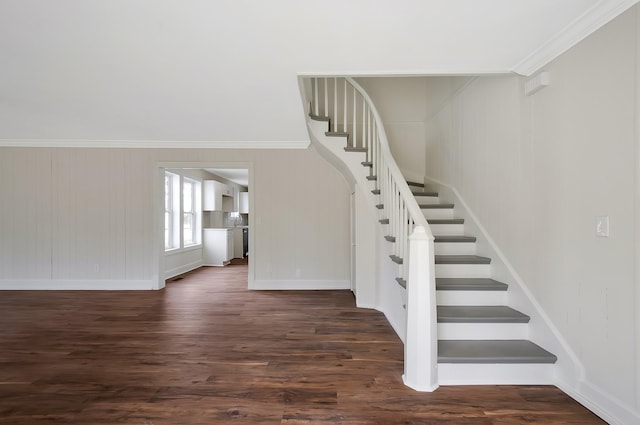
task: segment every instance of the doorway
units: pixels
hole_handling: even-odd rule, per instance
[[[254,279],[254,240],[253,193],[253,165],[249,163],[177,163],[163,162],[156,165],[155,211],[154,220],[158,250],[156,266],[157,275],[155,289],[164,289],[166,281],[203,266],[217,266],[224,267],[234,264],[248,264],[247,286],[251,289]],[[220,245],[220,237],[227,241],[225,245]],[[193,230],[194,237],[189,236]]]

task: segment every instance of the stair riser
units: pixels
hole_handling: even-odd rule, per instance
[[[489,306],[502,305],[506,305],[506,291],[437,291],[436,293],[437,305],[448,305],[452,306],[461,305]]]
[[[490,274],[490,264],[435,264],[435,276],[438,278],[487,278]]]
[[[464,235],[464,224],[430,224],[430,229],[434,235]]]
[[[423,214],[426,219],[450,219],[454,218],[454,210],[451,208],[434,208],[432,209],[428,208],[426,209],[422,209]]]
[[[420,195],[416,196],[415,197],[418,204],[438,204],[439,202],[439,197],[431,196],[418,196]]]
[[[484,340],[482,339],[491,340],[528,339],[528,324],[524,323],[438,323],[438,339],[445,340]]]
[[[473,242],[466,243],[456,242],[448,243],[450,242],[438,242],[434,244],[435,248],[435,255],[472,255],[476,254],[476,244]]]
[[[438,366],[438,380],[440,385],[547,385],[554,382],[554,374],[555,366],[552,364],[460,364],[440,363]]]

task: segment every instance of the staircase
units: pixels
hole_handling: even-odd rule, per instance
[[[557,357],[529,340],[529,316],[506,305],[508,285],[492,279],[491,258],[477,254],[476,237],[466,234],[464,220],[456,217],[454,204],[440,202],[438,193],[426,190],[422,183],[407,182],[433,236],[434,251],[437,330],[437,384],[547,384],[553,382],[554,365]],[[331,85],[324,82],[324,107],[311,107],[310,120],[327,127],[320,137],[352,171],[355,163],[366,171],[366,177],[362,180],[376,200],[374,204],[379,216],[384,238],[393,249],[389,259],[399,267],[396,282],[408,293],[407,262],[410,257],[407,240],[417,222],[407,214],[407,207],[398,214],[397,193],[404,194],[398,183],[388,184],[388,176],[379,176],[380,148],[361,140],[373,133],[365,108],[357,109],[354,89],[353,113],[348,118],[348,100],[340,110],[338,83]],[[356,122],[362,111],[363,126]],[[394,190],[393,198],[384,195],[390,190]],[[346,82],[343,99],[348,98]],[[335,97],[331,100],[330,91],[335,89]],[[320,108],[329,113],[317,113]],[[418,308],[428,310],[430,306],[422,306]],[[338,122],[343,119],[342,131]],[[430,262],[430,257],[419,261]],[[399,200],[408,204],[414,201]]]
[[[440,203],[437,193],[424,190],[424,184],[409,182],[418,203],[421,207],[435,237],[435,251],[437,304],[439,384],[484,383],[537,383],[550,382],[552,371],[550,365],[556,362],[556,356],[528,340],[530,317],[505,305],[507,298],[508,285],[491,279],[491,258],[477,255],[476,237],[465,234],[463,219],[455,217],[455,205]]]

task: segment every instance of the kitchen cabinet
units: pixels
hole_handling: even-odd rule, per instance
[[[249,193],[247,192],[241,192],[237,195],[239,195],[239,213],[246,214],[250,213],[249,212]]]
[[[204,228],[203,247],[203,265],[208,266],[223,266],[229,263],[232,258],[234,258],[234,237],[232,228]]]
[[[225,184],[214,180],[203,180],[203,211],[222,211],[225,204],[223,197],[234,197],[234,187]]]

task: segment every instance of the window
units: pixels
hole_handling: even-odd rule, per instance
[[[193,180],[171,172],[166,171],[165,174],[165,194],[164,229],[165,251],[174,250],[199,244],[201,240],[201,204],[200,200],[201,194],[201,185],[199,181]]]
[[[196,182],[185,178],[183,181],[183,189],[182,193],[183,199],[183,245],[186,246],[192,245],[197,243],[196,232],[196,219],[195,192]]]
[[[179,248],[179,201],[180,197],[179,184],[179,176],[173,173],[165,172],[165,210],[164,215],[165,237],[165,250]]]

